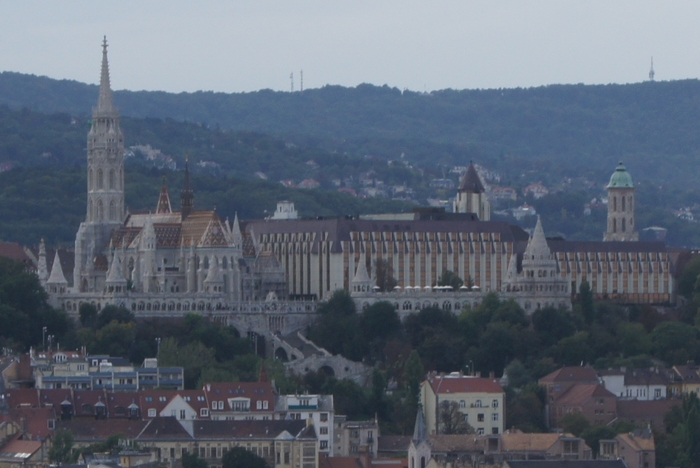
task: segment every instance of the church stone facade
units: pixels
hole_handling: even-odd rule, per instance
[[[72,284],[66,278],[58,255],[53,261],[50,272],[43,244],[39,254],[39,277],[50,296],[52,304],[76,315],[81,303],[91,303],[101,308],[108,304],[124,306],[140,316],[178,316],[194,310],[226,323],[237,325],[240,330],[287,334],[308,324],[316,308],[312,301],[289,301],[285,273],[274,255],[245,243],[236,217],[232,222],[221,219],[215,211],[194,210],[194,195],[189,182],[189,170],[185,167],[185,185],[181,191],[179,212],[173,208],[165,180],[153,210],[147,213],[128,213],[124,201],[124,141],[118,113],[112,101],[107,54],[106,39],[103,43],[100,88],[97,106],[93,110],[92,126],[88,134],[87,155],[88,168],[87,213],[76,234]]]

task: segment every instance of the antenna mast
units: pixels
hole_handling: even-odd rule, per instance
[[[300,92],[303,92],[303,70],[300,70]]]
[[[651,65],[649,73],[649,80],[653,82],[654,80],[655,73],[653,63],[653,55],[651,58]]]
[[[291,92],[294,92],[294,85],[293,72],[291,73],[290,74],[291,88]]]

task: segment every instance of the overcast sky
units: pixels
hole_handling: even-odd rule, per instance
[[[606,84],[646,81],[653,55],[657,81],[700,77],[700,1],[594,0],[501,0],[467,1],[362,0],[110,1],[95,0],[49,1],[24,0],[0,2],[0,71],[14,71],[98,83],[102,35],[108,36],[112,84],[114,89],[182,91],[208,90],[234,92],[263,89],[290,90],[290,72],[294,73],[295,90],[299,87],[299,71],[303,69],[305,89],[333,83],[351,87],[364,82],[414,90],[516,87],[527,87],[558,83]]]

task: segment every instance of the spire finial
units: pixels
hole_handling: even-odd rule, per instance
[[[113,112],[112,94],[110,84],[109,70],[107,52],[108,43],[105,35],[102,43],[103,53],[101,69],[99,96],[97,110],[98,112],[109,113]]]

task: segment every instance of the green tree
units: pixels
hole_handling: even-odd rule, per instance
[[[183,367],[185,376],[185,387],[189,389],[197,388],[203,369],[211,367],[215,364],[214,350],[205,346],[199,342],[190,343],[184,346],[179,346],[175,338],[169,337],[162,340],[160,348],[159,359],[159,364],[163,366],[179,366]]]
[[[53,438],[51,448],[49,451],[48,455],[51,462],[58,464],[68,463],[73,461],[72,452],[74,441],[73,433],[65,429],[60,428],[55,431]]]
[[[419,355],[417,351],[413,350],[406,361],[403,371],[403,377],[406,394],[409,402],[416,406],[418,401],[420,392],[420,387],[421,383],[425,377],[425,371]]]
[[[206,461],[198,457],[197,453],[191,453],[187,452],[182,454],[181,462],[183,468],[208,468]]]
[[[93,304],[85,302],[85,303],[80,304],[79,310],[79,314],[81,325],[84,327],[96,328],[97,324],[97,320],[98,314],[97,307]]]
[[[587,280],[583,280],[580,285],[579,290],[578,304],[580,307],[581,312],[586,323],[591,324],[595,317],[595,306],[593,298],[593,294],[589,284]]]
[[[341,290],[337,290],[328,301],[319,306],[316,319],[309,330],[308,336],[313,342],[334,354],[340,354],[349,359],[359,361],[366,353],[366,343],[362,337],[360,326],[360,320],[356,310],[354,301],[348,292]]]
[[[520,388],[532,381],[531,377],[527,369],[520,360],[514,359],[505,367],[504,373],[508,378],[508,386],[512,388]]]
[[[600,448],[600,439],[612,439],[618,434],[613,427],[597,425],[598,426],[589,427],[582,431],[580,436],[585,439],[587,445],[591,448],[594,458],[598,456]]]
[[[700,348],[700,342],[698,339],[698,329],[685,323],[668,321],[660,324],[651,332],[652,352],[654,356],[670,364],[682,364],[688,361],[697,359]],[[681,348],[678,344],[682,344]]]
[[[454,290],[458,290],[465,282],[456,274],[450,270],[444,270],[437,282],[438,286],[451,286]]]
[[[252,452],[242,447],[233,447],[222,457],[222,468],[267,468],[269,466],[265,460]]]
[[[127,308],[113,305],[106,305],[99,313],[97,319],[97,327],[102,328],[114,321],[121,323],[132,323],[136,321],[134,314],[129,310]]]
[[[638,323],[622,322],[617,326],[617,336],[624,356],[629,357],[638,355],[649,354],[652,347],[651,337],[642,324]]]
[[[374,266],[375,270],[376,285],[381,292],[391,292],[398,283],[394,276],[393,267],[386,259],[377,259]]]
[[[590,422],[580,413],[567,413],[560,419],[560,424],[565,432],[569,432],[578,437],[582,435],[590,426]]]
[[[439,403],[438,410],[438,429],[440,434],[463,434],[474,433],[473,429],[465,419],[464,414],[459,411],[459,404],[455,401],[444,400]]]

